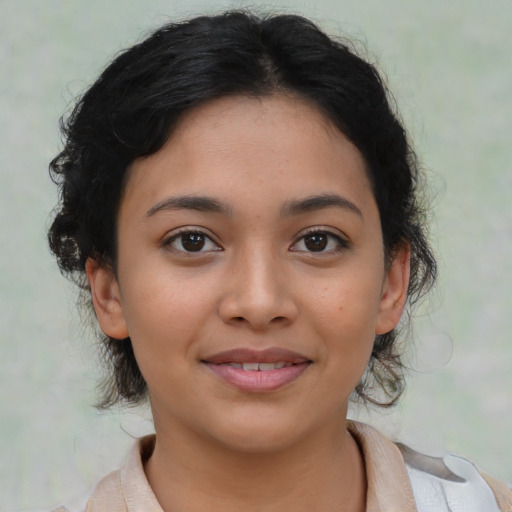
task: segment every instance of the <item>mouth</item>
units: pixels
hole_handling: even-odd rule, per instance
[[[273,363],[257,362],[245,362],[241,363],[237,362],[221,363],[222,365],[229,366],[247,371],[269,371],[283,368],[292,366],[297,363],[288,362],[282,361]]]
[[[218,377],[230,385],[243,391],[256,393],[273,391],[291,383],[301,376],[312,363],[310,359],[298,353],[279,348],[272,348],[260,351],[248,349],[236,349],[215,354],[200,361]]]

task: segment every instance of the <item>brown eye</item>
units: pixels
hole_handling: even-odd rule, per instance
[[[164,243],[165,246],[171,249],[175,252],[192,253],[198,253],[222,250],[211,238],[204,233],[199,231],[183,231],[173,236]]]
[[[181,235],[180,239],[182,247],[187,251],[192,252],[200,251],[204,248],[205,244],[205,236],[201,233],[185,233]]]
[[[338,235],[328,231],[316,230],[305,234],[297,240],[290,249],[293,251],[309,253],[319,253],[332,254],[343,251],[349,247],[349,243],[345,239]]]
[[[315,252],[324,251],[328,244],[328,235],[324,233],[314,233],[304,237],[304,244],[306,248],[310,251]]]

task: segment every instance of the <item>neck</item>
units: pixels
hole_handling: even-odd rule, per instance
[[[150,484],[164,511],[185,510],[189,512],[238,510],[274,512],[285,510],[308,512],[312,510],[358,512],[365,510],[366,482],[363,460],[357,445],[346,429],[344,418],[327,426],[312,437],[278,451],[253,453],[242,452],[188,431],[184,433],[175,425],[171,428],[159,429],[156,421],[157,438],[154,452],[146,464],[145,470]]]

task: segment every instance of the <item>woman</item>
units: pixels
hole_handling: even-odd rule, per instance
[[[241,11],[168,25],[117,57],[80,101],[64,126],[66,145],[50,166],[61,191],[61,203],[48,237],[62,270],[76,280],[93,303],[112,376],[103,384],[101,407],[150,400],[157,435],[138,440],[122,469],[100,480],[86,506],[86,511],[212,510],[378,511],[512,510],[512,496],[504,485],[478,472],[471,463],[459,458],[432,459],[390,442],[370,427],[345,420],[351,397],[390,407],[404,389],[398,338],[401,314],[427,292],[436,278],[435,262],[426,237],[423,209],[418,193],[421,177],[404,130],[390,104],[376,69],[356,55],[347,44],[331,40],[309,21],[295,16],[258,17]]]

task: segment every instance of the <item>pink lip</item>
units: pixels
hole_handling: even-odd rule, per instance
[[[296,352],[281,348],[270,348],[262,350],[257,350],[246,348],[237,348],[212,355],[204,358],[204,362],[212,364],[218,364],[234,362],[237,363],[252,362],[275,363],[281,361],[297,364],[309,361],[308,358]]]
[[[295,380],[308,368],[312,361],[298,353],[278,348],[272,348],[259,351],[245,348],[240,348],[218,353],[203,360],[204,364],[216,375],[233,386],[247,392],[269,392],[288,384]],[[234,367],[225,363],[244,363],[254,362],[269,363],[285,362],[294,364],[277,369],[264,371],[259,370],[253,371]]]

